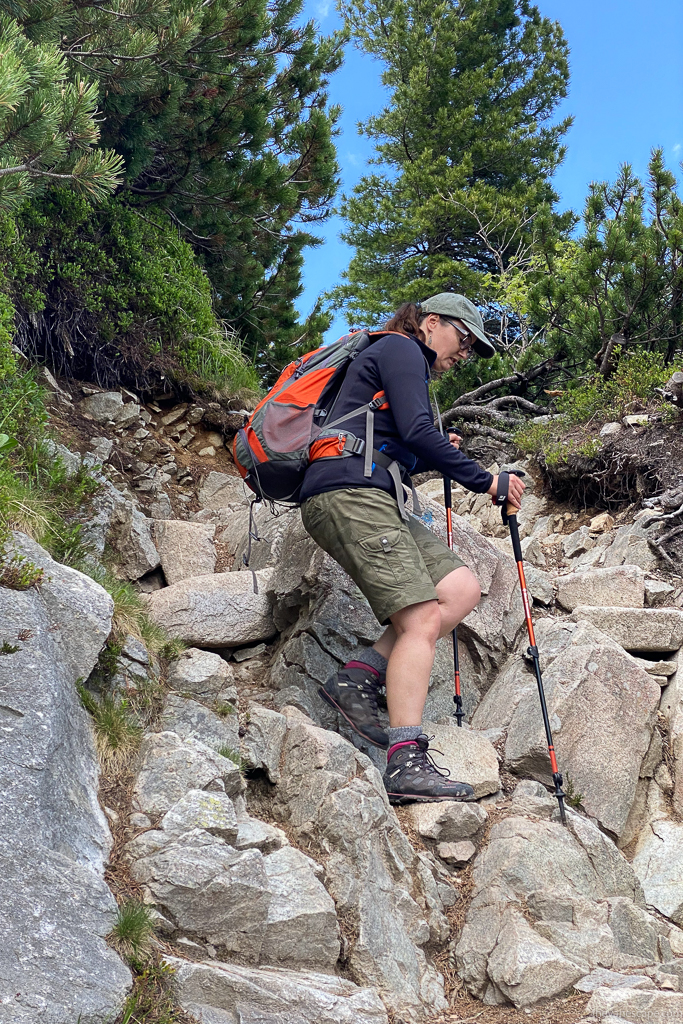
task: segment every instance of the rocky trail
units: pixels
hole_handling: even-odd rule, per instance
[[[136,395],[49,380],[58,453],[73,471],[83,462],[102,485],[81,515],[92,558],[109,562],[142,593],[151,619],[187,647],[172,661],[160,661],[133,635],[127,637],[104,674],[96,663],[111,628],[112,600],[95,581],[54,561],[31,539],[15,533],[14,548],[45,571],[42,585],[21,592],[0,587],[0,642],[14,649],[0,657],[1,851],[9,868],[0,878],[2,1024],[112,1024],[131,987],[131,971],[108,942],[119,901],[134,895],[152,907],[157,957],[171,968],[166,980],[182,1019],[214,1024],[519,1024],[670,1024],[683,1018],[683,579],[649,542],[648,523],[668,507],[636,504],[615,515],[596,509],[576,512],[546,496],[537,466],[525,464],[530,484],[519,519],[550,716],[569,804],[565,829],[549,792],[550,772],[511,544],[490,499],[454,488],[454,547],[480,580],[483,599],[458,630],[467,727],[459,730],[452,715],[452,651],[440,640],[424,718],[442,764],[475,787],[476,802],[389,807],[381,778],[384,754],[354,737],[317,695],[318,687],[359,645],[372,643],[381,630],[357,588],[303,530],[299,513],[256,506],[250,538],[248,499],[226,447],[242,418],[209,403],[141,402]],[[136,758],[114,774],[99,763],[89,718],[77,695],[79,680],[94,701],[126,699],[138,708],[153,687]],[[426,478],[419,487],[425,523],[445,535],[441,481]],[[241,558],[251,546],[250,571]]]

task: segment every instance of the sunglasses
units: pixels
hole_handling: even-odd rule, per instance
[[[471,350],[474,344],[474,336],[468,331],[464,329],[460,322],[456,322],[446,317],[441,317],[457,330],[460,335],[460,348],[462,352]]]

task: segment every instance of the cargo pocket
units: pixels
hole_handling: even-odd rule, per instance
[[[378,579],[390,585],[394,583],[403,584],[410,582],[414,577],[416,569],[410,548],[410,544],[406,542],[406,537],[400,529],[389,529],[360,541],[359,546],[362,553],[361,558],[368,570],[373,570]]]

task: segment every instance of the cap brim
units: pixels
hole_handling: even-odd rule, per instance
[[[468,327],[476,339],[472,347],[478,356],[485,358],[490,358],[494,356],[496,352],[495,346],[486,336],[477,325],[468,320],[463,319],[463,323]]]
[[[496,352],[494,345],[486,338],[482,338],[477,333],[476,340],[473,345],[473,348],[477,355],[484,358],[490,358],[494,356]]]

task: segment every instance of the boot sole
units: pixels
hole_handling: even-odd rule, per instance
[[[380,743],[364,733],[348,716],[344,711],[326,692],[323,688],[319,688],[318,692],[321,698],[330,706],[341,715],[355,732],[369,743],[377,748],[386,750],[389,746],[388,738],[386,743]]]
[[[390,803],[393,805],[401,805],[416,802],[444,802],[448,801],[469,802],[474,802],[476,798],[473,796],[426,796],[406,794],[397,794],[386,792]]]

